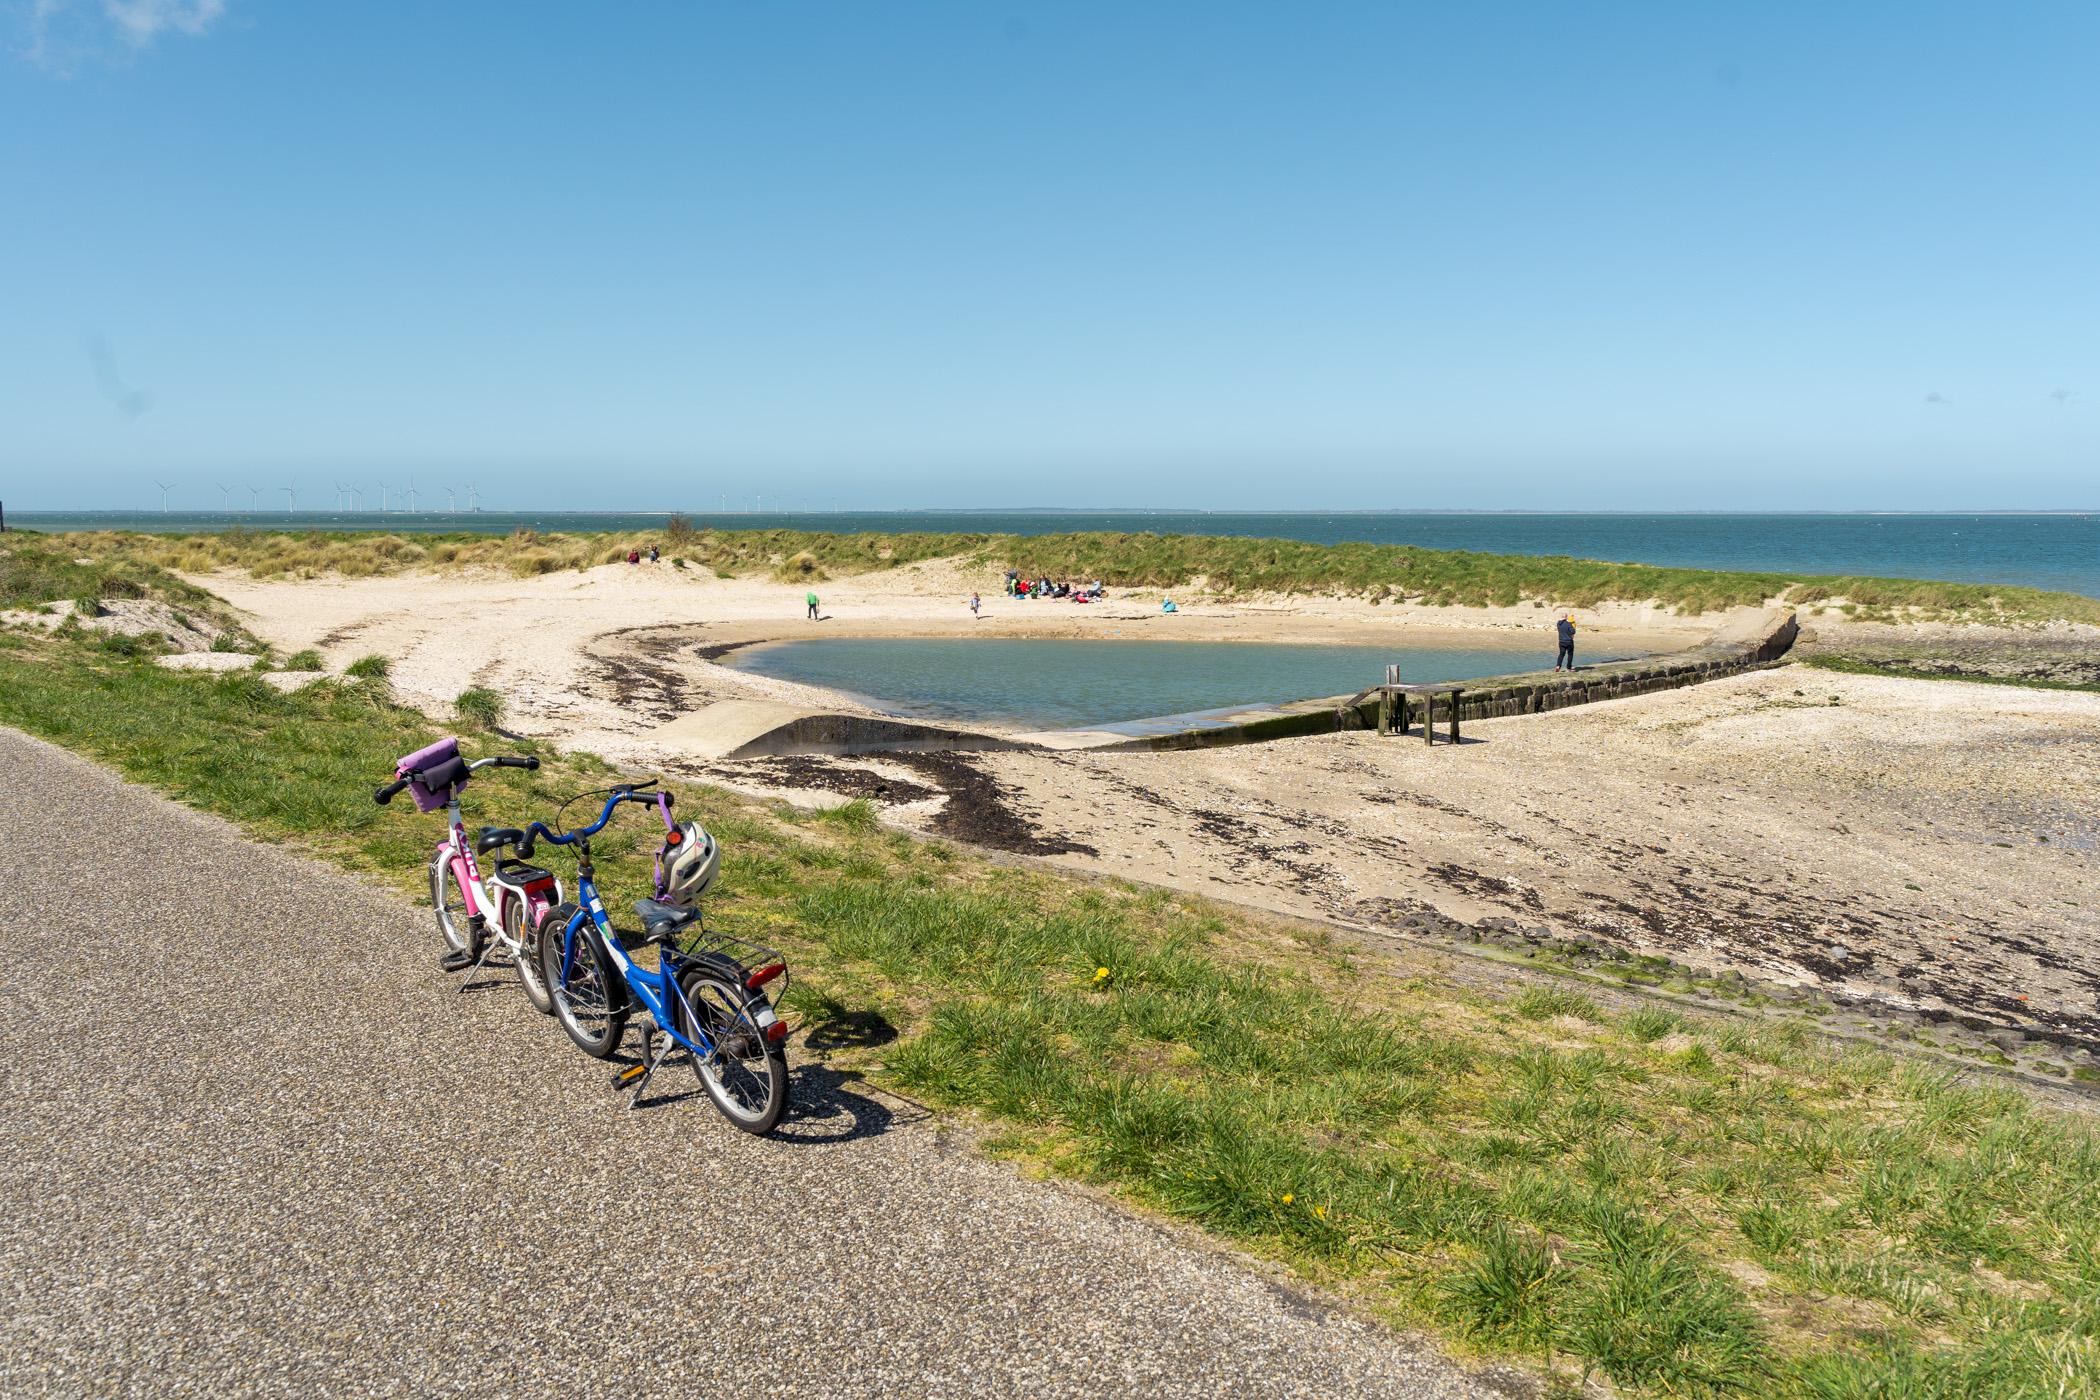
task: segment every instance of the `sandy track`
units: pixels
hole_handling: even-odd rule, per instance
[[[899,1395],[1467,1396],[1477,1382],[1389,1333],[1275,1285],[1200,1243],[960,1151],[931,1119],[813,1066],[798,1070],[795,1111],[776,1141],[730,1130],[684,1078],[643,1111],[622,1111],[598,1063],[584,1058],[506,982],[461,997],[436,969],[428,914],[359,881],[267,847],[42,743],[1,728],[0,842],[38,855],[35,877],[0,882],[6,968],[0,1080],[9,1104],[0,1159],[0,1394],[29,1395]],[[640,1201],[659,1214],[635,1234]]]
[[[1073,866],[1372,929],[1420,927],[1422,911],[1660,955],[1701,970],[1816,988],[1897,1008],[2100,1050],[2100,696],[1832,674],[1795,667],[1549,714],[1468,724],[1461,748],[1359,732],[1197,752],[972,755],[947,759],[996,784],[1032,851]],[[825,766],[922,778],[890,759],[808,760],[797,774],[760,761],[717,770],[740,785],[821,787],[881,799]],[[920,800],[897,809],[906,821],[937,826],[943,809]]]

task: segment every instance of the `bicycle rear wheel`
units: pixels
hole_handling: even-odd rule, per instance
[[[545,912],[537,928],[543,982],[550,994],[555,1013],[572,1042],[592,1058],[609,1058],[620,1044],[631,1007],[624,979],[606,949],[597,929],[587,918],[570,938],[564,932],[578,910],[574,903],[566,902]]]
[[[692,1057],[696,1074],[713,1104],[735,1127],[757,1135],[767,1134],[779,1123],[788,1103],[789,1078],[784,1044],[770,1039],[758,1019],[762,1007],[770,1021],[770,1009],[763,996],[743,987],[743,970],[727,958],[707,957],[691,962],[679,976],[680,1016],[690,1014],[717,1050],[713,1057]]]
[[[449,952],[462,955],[471,960],[481,954],[486,934],[481,925],[471,917],[466,896],[457,879],[448,852],[434,859],[430,868],[431,895],[437,928]]]
[[[513,893],[504,895],[504,923],[506,935],[519,946],[516,964],[522,988],[529,1003],[542,1014],[553,1014],[554,1006],[540,963],[537,926],[528,924],[529,912],[523,899]]]

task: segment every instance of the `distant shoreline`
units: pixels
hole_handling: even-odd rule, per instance
[[[1369,518],[1462,517],[1556,519],[1729,518],[1733,519],[1887,517],[1938,519],[2100,516],[2100,506],[2015,508],[1940,509],[1877,508],[1765,510],[1742,508],[1629,510],[1546,510],[1474,507],[1404,509],[1351,507],[1325,509],[1261,508],[1141,507],[1014,507],[970,506],[962,507],[909,507],[790,511],[682,510],[674,508],[603,509],[552,507],[508,510],[287,512],[260,510],[158,512],[150,509],[90,508],[24,509],[9,515],[25,522],[103,517],[146,520],[161,514],[234,520],[267,520],[277,516],[326,515],[331,518],[472,520],[482,517],[536,518],[551,515],[600,518],[651,517],[667,519],[676,515],[750,516],[754,518],[826,516],[1076,516],[1109,518],[1121,516],[1248,518]]]

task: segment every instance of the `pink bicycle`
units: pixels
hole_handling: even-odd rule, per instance
[[[528,1000],[540,1012],[551,1014],[554,1006],[541,972],[535,939],[542,914],[563,901],[562,885],[551,872],[506,853],[523,841],[523,833],[516,828],[479,827],[471,844],[461,817],[459,795],[473,771],[492,766],[537,770],[538,758],[499,756],[468,761],[460,755],[456,738],[446,738],[397,760],[395,781],[374,790],[374,801],[385,805],[404,788],[409,789],[420,812],[446,811],[448,832],[431,856],[429,879],[436,924],[446,947],[439,962],[446,971],[466,971],[462,993],[498,946],[511,957]],[[495,871],[485,884],[475,856],[495,855]]]

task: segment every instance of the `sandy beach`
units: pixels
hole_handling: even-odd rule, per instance
[[[1193,752],[929,754],[704,761],[663,743],[657,727],[718,699],[769,698],[853,710],[839,695],[726,669],[712,659],[742,644],[802,636],[941,637],[970,635],[1390,642],[1509,647],[1513,671],[1549,662],[1551,610],[1398,608],[1339,598],[1220,598],[1178,591],[1179,615],[1161,616],[1158,596],[1123,590],[1096,606],[1006,599],[997,572],[945,561],[816,584],[825,620],[803,617],[803,585],[625,564],[526,579],[467,573],[289,581],[220,574],[195,579],[243,610],[257,634],[286,650],[317,646],[334,670],[367,653],[388,655],[400,694],[439,715],[470,684],[501,691],[513,729],[638,764],[806,802],[868,797],[893,821],[1098,873],[1163,884],[1379,935],[1467,928],[1535,943],[1574,940],[1660,957],[1704,974],[1818,989],[1837,999],[1970,1026],[2016,1054],[2023,1044],[2081,1056],[2100,1047],[2100,695],[1838,674],[1793,665],[1683,690],[1470,725],[1460,748],[1354,733]],[[1656,653],[1692,646],[1729,619],[1619,606],[1579,612],[1587,650]],[[1814,622],[1806,644],[1829,646],[1842,622]],[[973,588],[986,599],[982,621],[965,606]]]
[[[514,728],[622,756],[654,756],[645,737],[656,725],[711,701],[735,698],[783,699],[832,708],[864,709],[838,694],[709,664],[728,649],[760,642],[813,637],[1024,637],[1376,643],[1510,649],[1512,671],[1551,662],[1551,613],[1541,608],[1427,608],[1318,597],[1217,598],[1200,589],[1177,591],[1178,614],[1162,614],[1159,594],[1118,588],[1099,604],[1014,600],[1003,595],[1001,570],[936,561],[808,585],[757,578],[721,579],[700,568],[618,564],[522,579],[484,572],[412,573],[378,577],[256,580],[233,572],[191,577],[246,613],[256,634],[288,651],[316,647],[336,671],[366,653],[387,655],[397,691],[438,714],[467,686],[490,686],[504,693]],[[1725,620],[1725,615],[1676,616],[1661,608],[1615,605],[1580,611],[1586,653],[1628,655],[1670,651],[1693,644]],[[822,621],[808,621],[803,596],[812,589],[820,595]],[[973,618],[966,603],[974,589],[983,600],[983,617]]]

